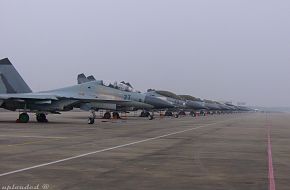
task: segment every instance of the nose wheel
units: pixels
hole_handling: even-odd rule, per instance
[[[95,122],[96,117],[95,110],[91,110],[91,112],[90,110],[91,114],[88,119],[87,122],[88,120],[88,124],[94,124]]]

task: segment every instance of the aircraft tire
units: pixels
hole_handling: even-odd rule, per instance
[[[37,122],[41,123],[45,123],[48,122],[48,121],[45,114],[44,113],[40,113],[36,115],[36,118]]]
[[[165,116],[169,116],[172,117],[173,115],[173,113],[169,111],[166,111],[165,114]]]
[[[185,111],[181,111],[177,114],[180,116],[186,116],[186,112]]]
[[[22,123],[28,123],[29,121],[29,115],[26,113],[21,113],[19,116],[19,122]]]
[[[113,118],[116,119],[121,119],[119,113],[117,112],[113,112]]]
[[[110,112],[106,112],[104,115],[103,119],[111,119],[111,113]]]
[[[196,117],[196,113],[192,111],[190,114],[192,117]]]
[[[140,117],[149,117],[150,113],[147,111],[142,111]]]

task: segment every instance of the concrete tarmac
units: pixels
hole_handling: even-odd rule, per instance
[[[120,189],[133,190],[166,189],[170,190],[195,189],[202,190],[269,189],[269,154],[268,132],[270,132],[270,146],[272,153],[274,182],[276,189],[282,190],[290,188],[290,114],[268,114],[252,113],[220,115],[194,118],[189,116],[180,118],[157,118],[151,122],[145,118],[131,117],[120,120],[104,120],[98,119],[94,125],[86,124],[86,112],[68,112],[58,116],[50,115],[48,118],[50,122],[46,124],[37,123],[33,117],[30,123],[25,124],[15,123],[18,113],[2,112],[0,116],[0,189],[10,189],[24,186],[37,189],[46,189],[93,190],[97,189],[106,190]]]

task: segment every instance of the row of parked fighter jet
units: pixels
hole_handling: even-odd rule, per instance
[[[90,115],[88,119],[88,124],[93,124],[96,117],[95,111],[102,110],[108,111],[104,115],[105,120],[111,118],[111,112],[113,112],[113,117],[119,117],[119,112],[124,112],[142,110],[141,116],[153,119],[154,111],[165,111],[165,116],[175,116],[184,115],[187,110],[192,116],[196,116],[197,112],[201,114],[208,114],[228,112],[238,112],[251,111],[248,107],[235,106],[229,103],[223,103],[207,100],[203,100],[187,95],[177,95],[168,91],[148,90],[145,94],[134,90],[130,84],[124,82],[105,85],[102,80],[97,80],[92,76],[87,77],[83,74],[78,75],[78,84],[76,85],[59,89],[35,93],[31,90],[11,63],[8,58],[0,60],[0,104],[2,108],[13,111],[19,110],[20,112],[17,122],[26,123],[29,121],[29,112],[36,113],[36,120],[39,122],[47,122],[46,114],[58,114],[62,111],[69,111],[75,108],[79,108],[85,111],[90,111]]]

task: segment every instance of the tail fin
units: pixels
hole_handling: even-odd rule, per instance
[[[82,84],[87,82],[96,81],[96,84],[100,85],[104,85],[103,81],[101,80],[96,80],[94,76],[91,76],[93,75],[87,77],[82,73],[83,74],[79,74],[77,78],[78,84]]]
[[[11,63],[8,58],[3,58],[5,59],[0,60],[0,92],[3,93],[28,93],[32,92],[32,91],[29,86],[28,86],[20,75]]]
[[[82,84],[83,83],[89,82],[89,81],[86,76],[82,73],[83,74],[79,74],[77,78],[78,84]]]
[[[95,77],[92,75],[91,75],[86,78],[90,81],[96,81]]]

